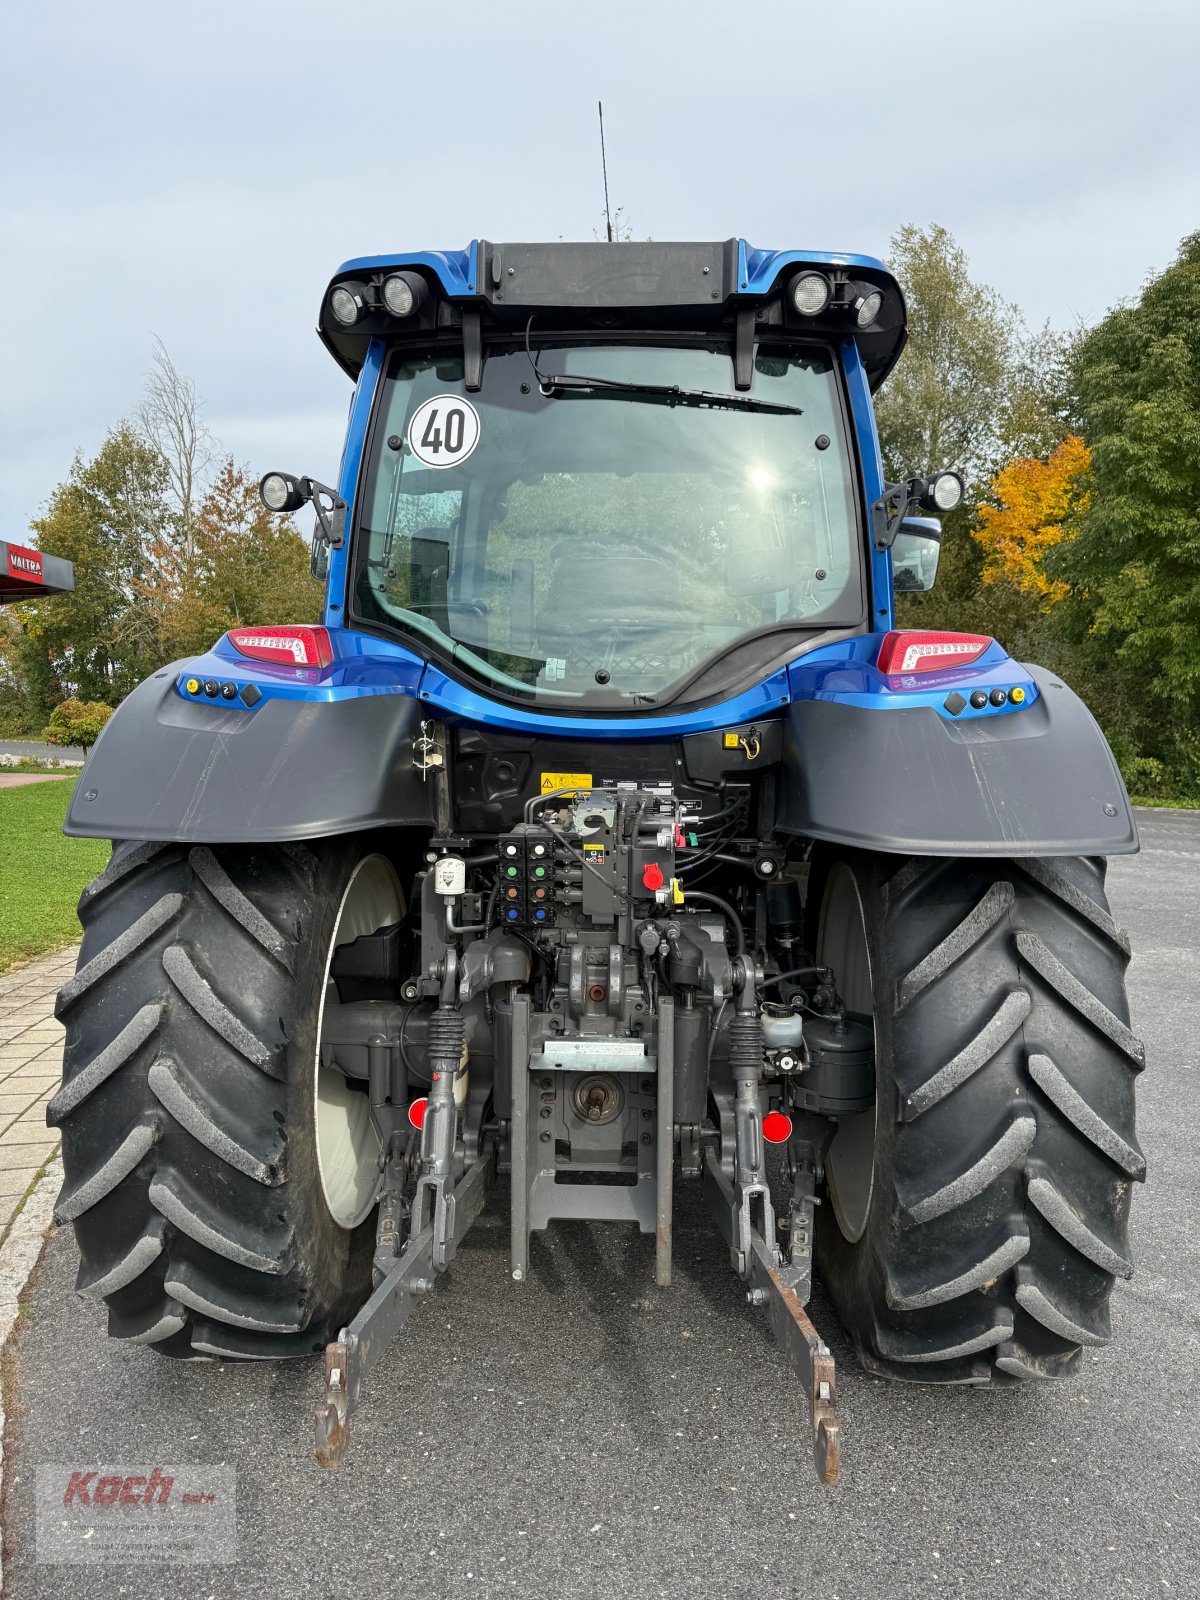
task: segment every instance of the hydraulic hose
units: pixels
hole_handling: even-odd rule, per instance
[[[736,943],[736,951],[739,956],[744,956],[746,952],[746,943],[744,930],[739,915],[730,903],[719,896],[706,892],[687,890],[685,900],[686,904],[701,903],[710,905],[721,911],[733,929]]]

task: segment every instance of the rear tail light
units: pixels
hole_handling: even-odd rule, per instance
[[[978,659],[993,643],[990,637],[964,633],[912,631],[891,631],[884,637],[877,660],[878,670],[888,676],[928,673],[966,665]]]
[[[243,655],[266,663],[298,667],[321,668],[329,666],[333,659],[332,644],[327,630],[322,627],[294,625],[268,625],[255,628],[236,628],[229,631],[226,638]]]

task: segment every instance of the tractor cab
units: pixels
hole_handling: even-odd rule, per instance
[[[349,261],[330,283],[321,312],[321,338],[360,387],[340,489],[352,538],[329,580],[338,624],[399,641],[492,698],[559,714],[675,712],[761,680],[804,649],[880,629],[892,619],[888,547],[897,532],[894,515],[874,538],[872,513],[883,492],[869,397],[904,346],[904,299],[889,272],[872,258],[758,251],[735,239],[722,244],[498,245],[479,240],[468,253]],[[271,474],[268,504],[299,504],[299,481]],[[942,475],[940,505],[947,510],[962,490],[952,474]],[[321,573],[329,551],[317,542]]]

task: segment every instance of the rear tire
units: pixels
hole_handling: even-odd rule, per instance
[[[62,1130],[65,1177],[55,1220],[73,1223],[81,1257],[77,1287],[106,1301],[110,1335],[144,1342],[166,1355],[270,1358],[320,1351],[370,1293],[374,1223],[370,1195],[342,1227],[331,1210],[318,1161],[316,1055],[328,958],[344,894],[368,851],[353,839],[282,846],[198,846],[128,842],[117,846],[107,870],[85,890],[78,909],[85,933],[77,970],[58,995],[57,1013],[66,1026],[63,1086],[50,1104],[46,1120]]]
[[[1134,1127],[1134,1078],[1144,1065],[1143,1048],[1129,1030],[1123,977],[1130,947],[1107,911],[1102,861],[1080,858],[999,861],[946,860],[829,852],[814,860],[809,928],[818,959],[831,964],[850,1010],[874,1010],[877,1064],[876,1111],[841,1125],[826,1159],[831,1201],[818,1212],[816,1265],[863,1363],[870,1371],[908,1380],[985,1383],[1066,1375],[1078,1365],[1082,1346],[1108,1342],[1113,1281],[1132,1272],[1127,1230],[1131,1185],[1146,1174]]]

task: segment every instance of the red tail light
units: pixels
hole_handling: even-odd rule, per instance
[[[884,637],[877,660],[878,670],[888,676],[928,673],[966,665],[978,659],[993,642],[990,637],[961,633],[925,631],[891,631]]]
[[[297,667],[322,668],[329,666],[334,658],[328,631],[322,627],[295,625],[267,625],[255,628],[243,627],[230,630],[226,637],[241,654],[267,663]]]

